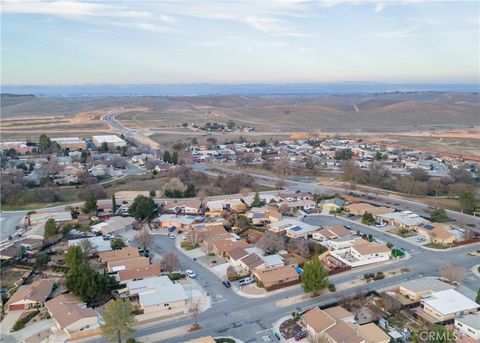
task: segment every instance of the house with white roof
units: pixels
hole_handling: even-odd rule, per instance
[[[400,212],[395,212],[391,213],[379,214],[375,217],[382,223],[387,223],[396,227],[408,229],[412,228],[428,222],[426,219],[410,211],[404,211]]]
[[[116,147],[121,147],[126,146],[126,142],[122,139],[119,137],[115,135],[98,135],[92,137],[93,143],[94,143],[96,147],[100,147],[103,143],[107,143],[108,145],[112,145]]]
[[[454,323],[455,327],[461,335],[465,335],[477,340],[480,341],[480,311],[475,313],[466,315],[458,318],[455,318]]]
[[[140,307],[145,313],[157,313],[160,315],[167,315],[187,313],[187,301],[188,297],[183,286],[179,283],[171,280],[166,276],[159,276],[145,279],[128,281],[127,286],[130,297],[138,299]]]
[[[88,241],[91,246],[91,253],[95,252],[97,253],[99,252],[110,251],[112,250],[111,245],[111,241],[108,239],[102,236],[97,236],[93,237],[90,237],[78,239],[69,240],[68,242],[68,246],[75,246],[79,245],[82,247],[84,241]]]
[[[448,321],[461,316],[477,312],[480,308],[480,304],[478,304],[457,291],[453,289],[450,289],[432,293],[431,297],[421,301],[421,309],[416,313],[431,323],[436,323]]]

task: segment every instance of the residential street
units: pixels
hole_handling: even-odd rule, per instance
[[[479,244],[453,249],[449,251],[430,251],[411,244],[399,238],[395,238],[359,224],[355,224],[340,218],[316,215],[307,218],[306,222],[325,225],[339,224],[352,226],[352,230],[359,230],[366,233],[372,233],[378,239],[392,242],[399,247],[403,247],[410,254],[409,258],[385,265],[380,264],[367,269],[370,272],[385,271],[403,268],[409,268],[410,272],[360,286],[329,294],[295,305],[280,307],[276,306],[276,301],[304,293],[300,286],[268,297],[254,299],[241,297],[232,290],[224,287],[218,277],[206,268],[191,259],[179,251],[177,254],[182,264],[182,269],[193,269],[197,274],[198,282],[212,297],[213,302],[212,308],[199,315],[199,322],[204,328],[198,331],[167,339],[162,337],[162,342],[180,342],[189,339],[206,335],[219,336],[233,336],[247,342],[263,341],[268,340],[275,341],[271,328],[273,323],[280,318],[294,311],[299,311],[316,306],[329,304],[342,296],[354,296],[360,289],[366,291],[394,286],[402,282],[426,276],[438,276],[440,268],[447,263],[451,262],[464,267],[467,273],[463,284],[472,289],[478,288],[478,278],[469,270],[473,265],[478,264],[478,259],[466,254],[480,248]],[[138,327],[134,336],[144,342],[155,342],[155,334],[191,324],[192,320],[189,316],[179,319],[166,322],[149,324]],[[154,241],[151,246],[151,250],[158,254],[167,252],[175,249],[175,241],[164,235],[153,235]],[[366,269],[360,269],[330,277],[331,281],[336,284],[358,279],[363,277]],[[97,337],[86,341],[93,342],[102,342],[101,338]]]

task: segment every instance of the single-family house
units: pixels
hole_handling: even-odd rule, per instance
[[[122,270],[117,273],[117,279],[120,283],[124,283],[128,281],[135,280],[139,280],[157,276],[159,276],[161,273],[160,265],[151,264],[150,266],[144,267],[129,269]]]
[[[138,297],[138,301],[141,309],[146,313],[156,313],[160,315],[167,315],[187,313],[188,310],[186,306],[188,297],[182,285],[169,279],[168,276],[158,276],[139,280],[132,280],[127,282],[127,286],[130,297]]]
[[[379,206],[375,206],[368,203],[358,203],[354,204],[351,204],[346,207],[349,212],[355,215],[361,216],[365,214],[365,213],[369,213],[373,215],[374,217],[381,214],[385,214],[394,212],[394,209],[389,208],[387,207]]]
[[[343,200],[339,198],[334,198],[323,201],[321,204],[322,209],[326,210],[329,212],[334,212],[346,206],[347,203]]]
[[[146,267],[150,265],[150,260],[146,257],[140,256],[138,249],[131,247],[125,247],[121,249],[103,252],[99,254],[100,261],[105,265],[108,272],[118,272],[122,270],[139,268]]]
[[[452,320],[457,317],[477,312],[480,308],[480,304],[478,304],[457,291],[453,289],[450,289],[432,293],[430,298],[421,300],[421,308],[416,314],[432,323],[444,322]]]
[[[114,216],[110,218],[105,221],[91,226],[91,230],[96,233],[100,232],[102,235],[106,235],[110,234],[123,232],[132,229],[135,222],[135,218],[131,217]]]
[[[53,287],[57,281],[56,279],[49,278],[51,279],[42,279],[35,281],[32,284],[20,286],[16,292],[9,299],[6,304],[9,311],[18,310],[25,310],[42,307],[50,295]]]
[[[345,320],[340,316],[334,317],[331,315],[341,311],[331,311],[329,313],[316,307],[302,314],[302,319],[308,331],[313,337],[317,337],[323,334],[330,342],[339,343],[365,343],[365,339],[361,337],[357,329],[349,320],[350,319]],[[346,317],[351,319],[351,316]]]
[[[348,243],[352,243],[349,247],[331,251],[330,254],[335,258],[348,266],[353,267],[363,266],[368,264],[381,262],[389,260],[391,256],[391,250],[386,246],[375,242],[371,242],[361,239],[357,239]],[[336,241],[328,241],[331,242],[338,242]]]
[[[450,227],[446,224],[440,223],[426,222],[412,228],[427,239],[434,243],[445,244],[450,244],[454,242],[457,238],[454,234],[449,231]]]
[[[100,333],[99,328],[101,321],[101,316],[92,308],[87,308],[85,304],[75,296],[71,294],[62,294],[44,303],[45,306],[59,329],[65,332],[71,339],[83,337]]]
[[[163,209],[165,212],[177,214],[185,214],[196,215],[199,211],[202,205],[201,200],[197,199],[178,199],[174,200],[167,200],[164,202]]]
[[[316,208],[316,204],[315,201],[307,199],[300,199],[302,200],[297,200],[289,202],[285,202],[286,205],[291,209],[295,208],[296,209],[306,211],[312,210]]]
[[[102,236],[97,236],[93,237],[87,237],[78,239],[68,240],[68,246],[76,246],[78,245],[82,247],[86,244],[87,244],[91,247],[90,254],[99,253],[112,250],[111,245],[111,240],[108,239]],[[90,243],[85,243],[88,242]]]
[[[389,343],[390,341],[390,336],[386,333],[378,326],[374,323],[367,323],[369,324],[360,325],[358,328],[360,336],[364,338],[365,342],[366,343]]]
[[[312,233],[312,238],[316,240],[323,241],[333,240],[338,239],[343,237],[347,237],[352,235],[352,232],[344,227],[340,225],[332,225],[334,226],[327,227],[319,230]]]
[[[167,227],[171,227],[173,226],[179,229],[183,229],[192,225],[192,224],[199,223],[204,220],[204,217],[200,216],[187,215],[167,214],[163,214],[158,217],[153,219],[151,222],[152,228]]]
[[[429,222],[426,219],[410,211],[404,211],[400,212],[395,212],[375,215],[376,219],[383,223],[387,223],[393,226],[406,229],[411,229],[424,223]]]
[[[461,335],[465,335],[470,337],[480,342],[480,312],[470,314],[466,315],[454,319],[454,325],[455,327]]]
[[[318,229],[318,227],[311,225],[295,219],[287,218],[272,223],[268,225],[268,229],[276,233],[281,233],[285,232],[288,237],[295,238],[306,238],[311,237],[312,233]]]
[[[398,288],[398,292],[403,296],[415,302],[419,302],[423,299],[430,298],[433,293],[442,291],[450,289],[454,289],[454,287],[435,278],[421,278],[419,279],[413,280],[401,283]]]
[[[259,269],[254,271],[253,273],[257,280],[257,283],[264,287],[268,291],[277,289],[285,287],[299,283],[300,281],[299,275],[293,265],[289,265],[285,266],[282,266],[265,269]]]

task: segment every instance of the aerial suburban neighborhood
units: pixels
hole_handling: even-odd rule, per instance
[[[412,341],[426,326],[467,343],[479,339],[478,266],[480,234],[477,226],[469,224],[475,217],[452,211],[430,206],[413,206],[402,199],[359,189],[341,190],[316,184],[314,176],[291,177],[251,176],[236,168],[228,174],[230,157],[238,167],[236,154],[248,152],[261,164],[268,163],[264,143],[233,144],[225,159],[225,147],[214,144],[207,151],[219,153],[203,158],[202,147],[183,147],[172,152],[150,149],[135,141],[112,135],[93,136],[92,140],[41,137],[27,155],[16,147],[5,148],[4,175],[15,174],[21,185],[37,177],[32,189],[62,187],[55,175],[74,166],[79,168],[71,185],[83,185],[85,200],[78,203],[21,212],[18,227],[1,242],[3,314],[2,331],[12,333],[26,342],[47,341],[96,341],[110,318],[125,305],[132,309],[127,324],[153,330],[153,323],[165,328],[157,332],[158,339],[207,342],[217,336],[234,337],[239,334],[268,340],[271,331],[275,340],[325,339],[329,342],[373,342]],[[312,152],[327,166],[338,152],[353,151],[350,161],[376,163],[365,156],[368,151],[380,152],[382,161],[389,161],[387,148],[338,145],[340,141],[327,139],[319,145],[296,141],[271,144],[269,153],[284,154],[298,168],[306,169]],[[149,191],[121,190],[108,193],[107,183],[123,178],[130,169],[136,175],[149,175],[169,180],[163,187]],[[455,164],[435,162],[420,172],[428,179],[440,177],[435,166],[442,165],[446,178],[461,173],[476,177],[468,163]],[[412,154],[397,151],[394,160],[417,160],[423,153]],[[218,179],[224,179],[231,192],[218,194]],[[345,163],[338,159],[339,177],[346,177]],[[58,153],[71,157],[69,162],[58,163]],[[228,323],[214,320],[221,313],[227,314]],[[269,314],[250,310],[262,305]],[[50,151],[41,146],[42,141],[51,142]],[[397,172],[412,173],[405,165]],[[108,174],[99,174],[103,162]],[[25,170],[18,164],[32,165]],[[57,168],[49,169],[54,160]]]

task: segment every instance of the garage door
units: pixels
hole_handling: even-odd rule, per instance
[[[23,310],[25,305],[23,304],[14,304],[9,306],[9,310]]]

